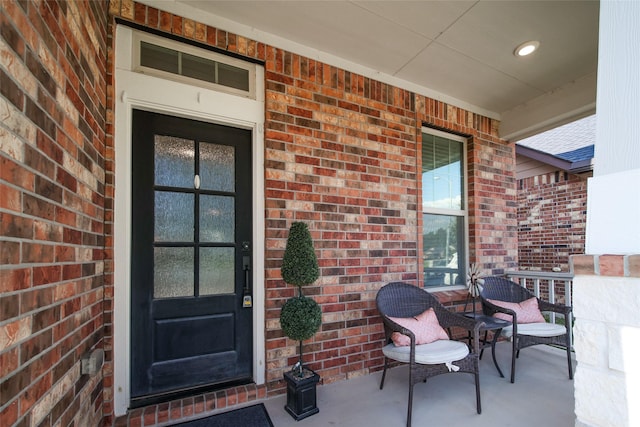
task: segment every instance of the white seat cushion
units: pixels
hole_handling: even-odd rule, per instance
[[[566,329],[564,325],[553,324],[544,322],[546,323],[534,323],[518,324],[518,334],[523,335],[527,335],[541,337],[552,337],[562,335],[566,333]],[[502,330],[502,336],[511,337],[513,333],[513,327],[509,326]]]
[[[458,341],[448,340],[439,340],[428,344],[416,345],[416,363],[423,364],[437,364],[455,361],[462,359],[469,354],[468,346],[464,343]],[[395,346],[392,342],[383,348],[383,354],[389,358],[406,363],[410,362],[410,346]]]

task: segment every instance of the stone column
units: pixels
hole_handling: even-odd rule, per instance
[[[615,426],[620,427],[640,426],[640,254],[640,207],[640,85],[640,2],[604,0],[600,4],[600,12],[596,136],[594,177],[589,180],[586,240],[586,255],[573,257],[571,263],[574,274],[574,344],[577,361],[575,380],[575,407],[577,427]]]

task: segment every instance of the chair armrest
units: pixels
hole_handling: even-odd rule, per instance
[[[398,332],[409,337],[410,339],[410,364],[415,366],[416,345],[416,338],[414,333],[410,330],[404,327],[393,321],[386,316],[382,314],[383,323],[385,331],[385,343],[389,343],[391,340],[391,336],[393,332]]]
[[[541,311],[549,311],[563,314],[567,317],[572,311],[572,307],[561,304],[553,303],[538,298],[538,306]]]
[[[475,354],[479,354],[479,343],[480,329],[485,325],[484,323],[457,313],[451,312],[446,309],[438,312],[438,319],[442,327],[446,329],[453,327],[459,327],[472,333],[473,343],[472,349]]]
[[[382,318],[385,331],[385,337],[387,343],[391,338],[392,332],[398,332],[409,337],[411,341],[413,347],[415,347],[416,338],[414,333],[410,330],[404,327],[393,321],[388,317],[383,315]]]
[[[485,299],[482,299],[483,311],[488,315],[492,315],[496,313],[503,313],[512,316],[512,323],[517,324],[517,316],[515,311],[496,305]]]

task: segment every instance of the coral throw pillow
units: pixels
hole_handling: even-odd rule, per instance
[[[394,322],[413,332],[416,338],[417,345],[430,343],[439,340],[448,340],[449,338],[445,330],[440,325],[433,309],[430,308],[416,317],[408,318],[400,318],[388,317]],[[398,332],[394,332],[391,338],[396,346],[410,346],[410,338],[407,336]]]
[[[488,301],[497,306],[512,310],[516,313],[517,321],[519,324],[530,323],[542,323],[546,322],[542,314],[539,309],[537,298],[533,297],[520,303],[514,303],[497,300],[488,299]],[[512,321],[512,317],[510,314],[500,313],[496,313],[492,316],[498,318],[508,321]]]

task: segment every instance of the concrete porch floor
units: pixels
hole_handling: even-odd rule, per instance
[[[500,377],[492,362],[490,349],[486,350],[480,364],[480,382],[482,405],[482,414],[476,414],[474,380],[471,374],[441,375],[414,386],[412,426],[457,427],[499,427],[503,426],[526,427],[571,427],[575,426],[574,403],[574,382],[568,379],[566,354],[563,350],[541,345],[522,350],[516,362],[516,380],[514,384],[509,383],[510,369],[510,343],[503,342],[496,346],[497,360],[506,378]],[[408,390],[408,370],[404,365],[393,369],[388,372],[383,391],[379,389],[381,371],[364,377],[321,386],[317,388],[317,402],[320,413],[297,422],[283,409],[287,398],[283,395],[263,401],[275,427],[368,426],[402,427],[406,425]]]

